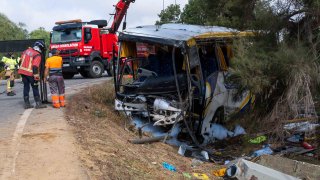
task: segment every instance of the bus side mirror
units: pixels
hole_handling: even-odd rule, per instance
[[[92,38],[91,28],[84,28],[84,43],[87,44]]]

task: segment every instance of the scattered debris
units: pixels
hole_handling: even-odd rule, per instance
[[[257,179],[262,180],[279,180],[277,179],[297,180],[298,178],[291,176],[275,170],[255,163],[242,159],[240,159],[237,163],[229,167],[228,168],[226,172],[227,176],[231,178],[236,178],[239,180]]]
[[[152,137],[148,138],[140,139],[129,140],[130,143],[135,144],[145,144],[149,143],[158,142],[164,140],[166,137],[166,139],[170,139],[172,137],[168,136],[161,136],[157,137]]]
[[[164,168],[168,170],[173,172],[177,172],[176,167],[166,162],[163,162],[162,164]]]
[[[229,131],[223,126],[219,124],[213,124],[211,128],[211,133],[210,137],[218,139],[218,140],[222,140],[228,137],[228,135],[231,136],[233,135],[233,132]]]
[[[289,154],[292,154],[299,155],[307,153],[315,150],[315,148],[310,149],[306,149],[303,147],[284,147],[286,148],[282,148],[284,149],[278,153],[281,154],[285,155]]]
[[[250,139],[249,142],[253,144],[259,144],[267,140],[267,137],[263,135],[261,136],[259,136],[253,139]]]
[[[178,154],[182,155],[180,156],[191,157],[192,155],[192,149],[191,148],[186,146],[187,145],[182,145],[179,147]]]
[[[184,177],[188,179],[192,179],[192,176],[188,173],[182,173]]]
[[[204,162],[198,159],[194,159],[196,158],[192,159],[191,167],[193,167],[193,168],[198,166],[204,163]]]
[[[207,151],[201,151],[201,155],[205,158],[206,161],[209,161],[209,155]]]
[[[310,149],[308,150],[313,149],[314,149],[314,147],[308,143],[306,142],[304,142],[301,144],[303,148],[304,147],[306,149]]]
[[[273,151],[270,147],[270,145],[264,145],[262,149],[255,151],[252,155],[252,157],[257,157],[263,155],[269,154],[273,154]]]
[[[227,168],[224,168],[217,170],[213,172],[213,175],[219,177],[224,177],[226,174]]]
[[[209,180],[209,177],[205,174],[197,173],[193,173],[193,175],[196,179],[201,180]]]
[[[320,125],[316,123],[311,123],[307,121],[307,122],[292,123],[284,125],[284,129],[289,130],[295,130],[297,132],[308,132],[315,131],[316,127],[317,127]]]
[[[297,143],[302,142],[304,139],[304,134],[298,133],[299,134],[295,134],[285,140],[289,141],[287,142]]]
[[[233,136],[235,137],[236,136],[242,135],[246,134],[245,129],[239,125],[236,125]]]

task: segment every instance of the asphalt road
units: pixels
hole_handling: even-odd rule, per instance
[[[20,79],[15,81],[16,83],[14,89],[17,95],[15,96],[7,96],[5,92],[4,92],[6,88],[6,81],[4,80],[0,80],[0,93],[0,142],[2,138],[4,138],[11,137],[19,120],[21,116],[24,112],[25,111],[24,107],[23,94],[23,85]],[[66,91],[68,91],[68,89],[77,87],[79,85],[85,86],[94,83],[108,79],[107,75],[105,74],[102,78],[96,79],[85,79],[81,77],[83,76],[78,75],[74,77],[75,78],[69,80],[65,80]],[[32,93],[32,89],[30,89],[30,102],[34,105],[34,101]],[[47,100],[51,101],[49,96]],[[50,93],[49,87],[48,89],[48,93]]]

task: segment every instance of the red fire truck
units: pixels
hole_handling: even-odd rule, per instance
[[[134,3],[136,0],[119,0],[115,7],[114,19],[111,27],[107,27],[108,24],[106,20],[95,20],[88,22],[83,22],[80,20],[75,20],[56,22],[56,26],[53,27],[53,31],[51,33],[50,49],[56,48],[56,49],[60,50],[60,54],[63,58],[63,74],[64,78],[69,79],[73,78],[74,75],[80,73],[83,77],[94,78],[101,77],[102,73],[106,70],[108,75],[112,75],[113,68],[112,61],[113,57],[117,55],[118,51],[118,46],[117,44],[118,38],[116,33],[129,7],[130,3]]]

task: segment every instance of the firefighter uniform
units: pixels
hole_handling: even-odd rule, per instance
[[[14,74],[16,73],[14,73],[17,63],[18,65],[17,60],[13,59],[11,54],[7,56],[9,57],[4,57],[3,56],[2,61],[5,65],[5,77],[7,80],[7,95],[9,96],[13,96],[16,94],[13,91],[15,77]]]
[[[64,107],[65,107],[65,87],[64,80],[62,74],[62,68],[63,62],[62,57],[58,56],[59,52],[58,50],[54,49],[53,48],[52,53],[53,56],[47,59],[46,62],[45,79],[49,74],[49,76],[48,80],[51,93],[53,107],[57,108]]]
[[[22,53],[21,58],[21,64],[19,69],[18,72],[22,77],[22,81],[24,85],[24,91],[23,91],[25,106],[26,109],[31,108],[33,108],[29,101],[29,97],[30,85],[31,85],[33,92],[34,98],[36,103],[36,107],[34,108],[45,108],[46,106],[41,103],[41,101],[38,86],[38,81],[40,80],[39,76],[40,77],[39,73],[40,73],[39,67],[41,62],[41,52],[42,52],[44,48],[44,44],[42,43],[36,42],[33,48],[29,48]]]

